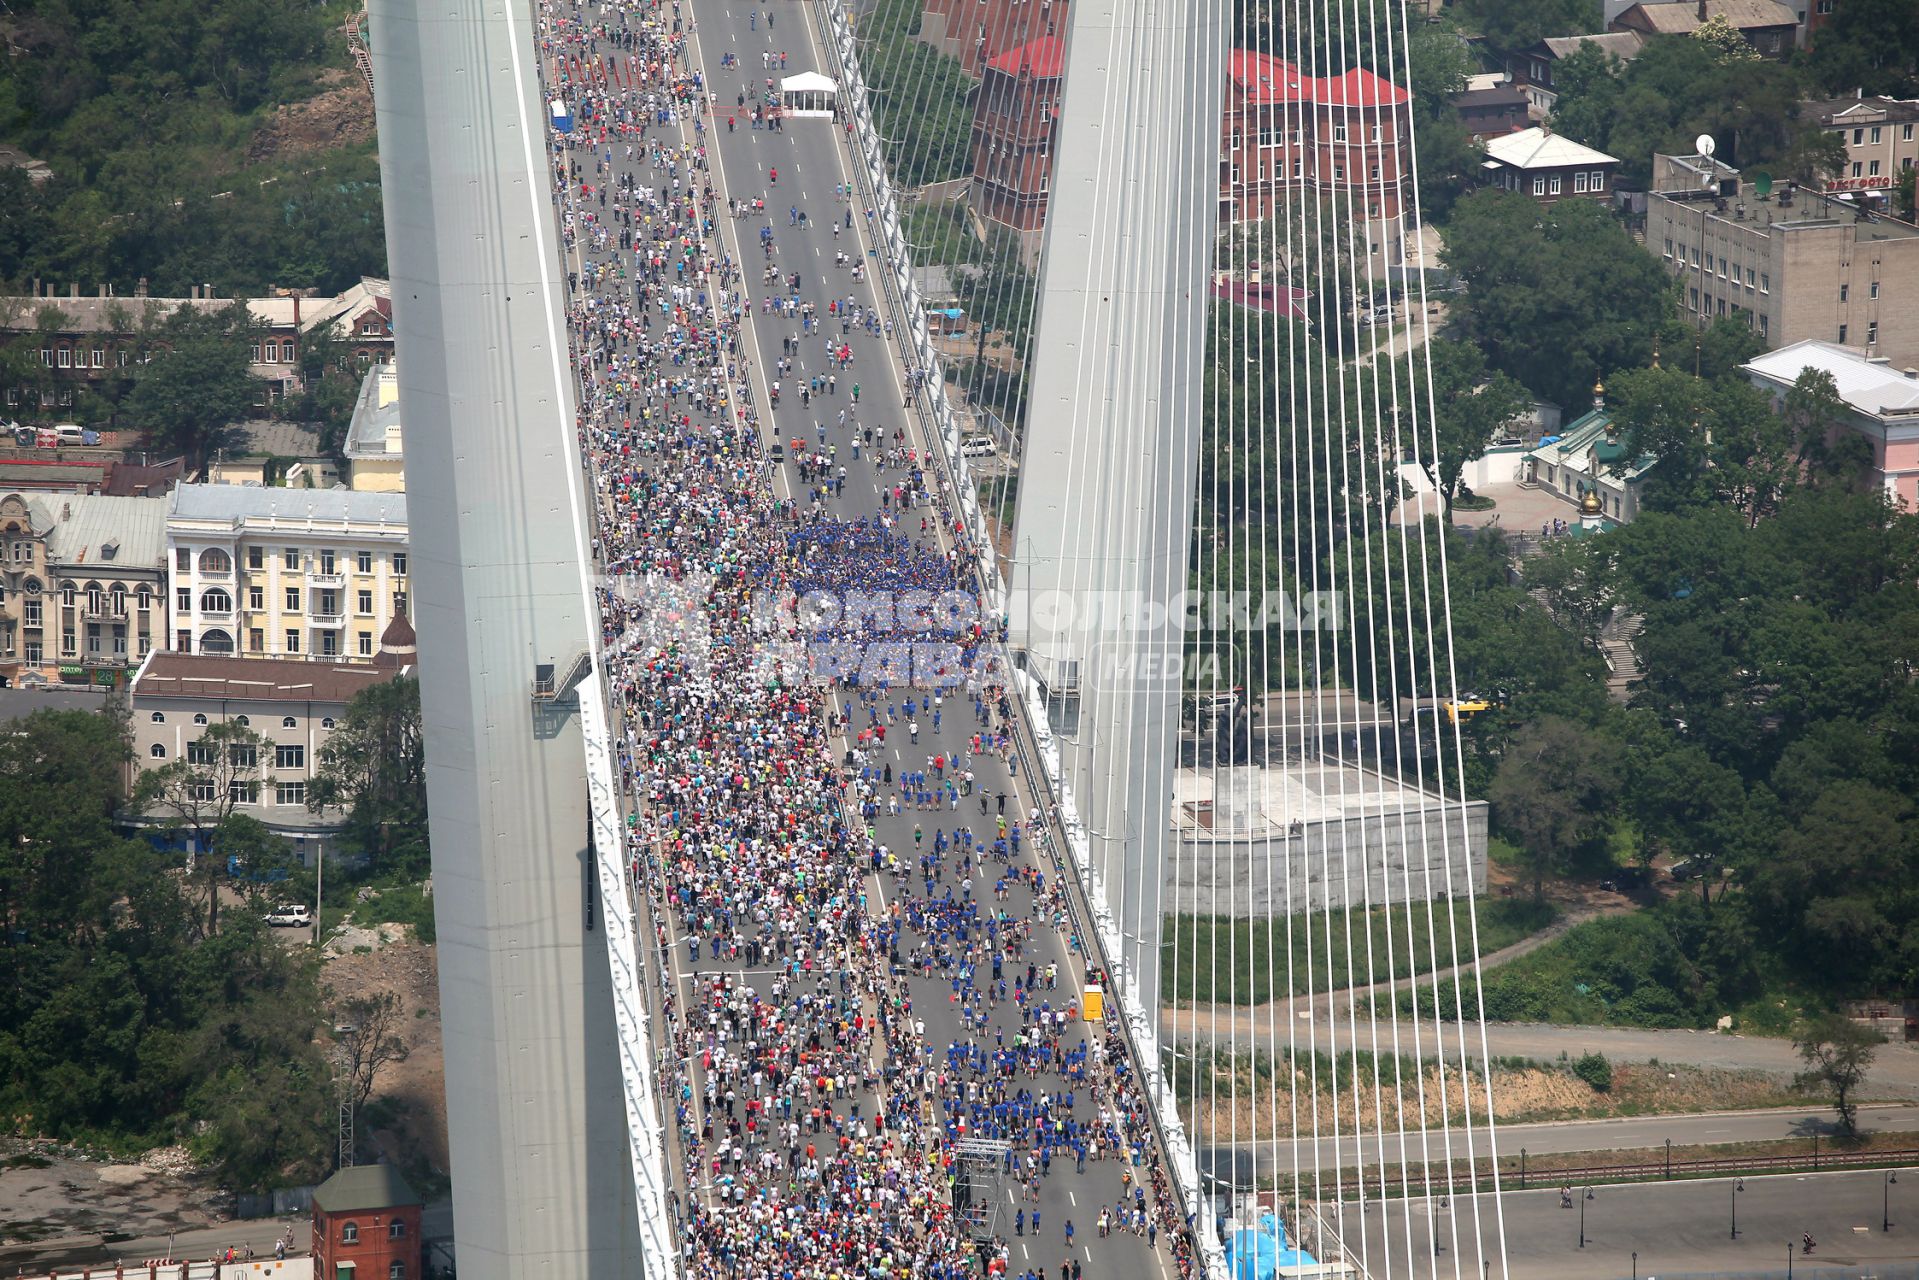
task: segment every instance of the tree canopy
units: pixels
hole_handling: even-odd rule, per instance
[[[1472,193],[1457,204],[1448,228],[1444,262],[1468,285],[1454,312],[1461,331],[1482,349],[1489,365],[1570,411],[1589,401],[1594,383],[1613,370],[1649,364],[1654,340],[1674,309],[1674,285],[1654,257],[1644,252],[1603,206],[1590,200],[1565,200],[1547,209],[1520,193],[1491,188]]]
[[[130,751],[123,723],[105,716],[48,710],[14,723],[0,739],[0,1002],[0,1109],[32,1133],[125,1149],[183,1140],[231,1186],[250,1188],[298,1183],[323,1172],[328,1139],[328,1071],[313,1038],[321,1014],[310,952],[277,944],[255,914],[230,913],[217,933],[206,934],[202,915],[183,893],[173,858],[116,835],[114,817],[126,799],[120,776]]]

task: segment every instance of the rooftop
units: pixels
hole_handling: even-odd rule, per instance
[[[1268,835],[1281,833],[1293,824],[1335,822],[1382,812],[1416,812],[1448,805],[1447,799],[1360,766],[1323,757],[1318,761],[1218,770],[1178,769],[1175,776],[1174,828],[1222,835]]]
[[[234,444],[220,451],[226,461],[257,458],[276,457],[304,459],[320,457],[321,451],[317,432],[301,424],[277,419],[254,419],[235,424],[228,435]]]
[[[1639,33],[1631,31],[1547,38],[1540,42],[1556,60],[1569,57],[1589,42],[1622,61],[1631,61],[1644,47],[1644,39]]]
[[[165,529],[168,500],[162,497],[48,494],[31,499],[35,527],[47,530],[48,559],[55,564],[98,566],[108,569],[156,570],[165,564],[166,555]]]
[[[1252,105],[1303,102],[1326,106],[1367,107],[1404,104],[1410,100],[1409,92],[1364,68],[1356,68],[1338,77],[1321,79],[1303,75],[1292,63],[1249,49],[1236,49],[1229,55],[1228,76]]]
[[[1615,23],[1623,23],[1636,12],[1649,30],[1657,34],[1690,34],[1702,25],[1702,8],[1704,21],[1722,17],[1740,30],[1796,26],[1798,19],[1793,10],[1775,0],[1702,0],[1702,4],[1684,3],[1638,3],[1615,19]]]
[[[1618,163],[1617,158],[1536,126],[1521,131],[1488,139],[1485,145],[1486,154],[1497,162],[1520,170],[1543,169]]]
[[[44,710],[99,712],[106,708],[110,696],[109,691],[96,686],[68,685],[40,681],[17,688],[0,688],[0,724],[7,724]]]
[[[33,327],[42,309],[55,308],[67,318],[62,331],[84,333],[113,333],[135,328],[148,316],[156,323],[184,308],[213,312],[231,306],[237,299],[216,297],[170,298],[108,295],[74,296],[70,287],[69,296],[0,296],[0,314],[9,317],[0,327]],[[339,295],[298,299],[301,332],[311,332],[322,324],[342,321],[372,305],[386,321],[386,336],[391,336],[390,286],[387,281],[367,278]],[[281,330],[292,329],[296,298],[275,296],[244,300],[250,316],[269,326]]]
[[[1048,35],[1038,37],[1006,51],[987,62],[987,68],[1014,76],[1030,76],[1036,78],[1057,78],[1063,75],[1065,51],[1063,38]]]
[[[396,1168],[383,1164],[346,1167],[338,1170],[312,1193],[314,1206],[327,1212],[365,1211],[423,1204],[423,1200],[410,1187]]]
[[[345,703],[362,690],[390,679],[396,671],[365,664],[153,651],[140,670],[131,689],[134,700],[173,697],[222,700]]]
[[[1840,125],[1919,121],[1919,99],[1909,100],[1897,99],[1881,95],[1871,96],[1857,94],[1853,96],[1806,103],[1803,109],[1808,115],[1816,117],[1821,124]]]
[[[1633,457],[1616,431],[1610,414],[1603,409],[1594,409],[1566,427],[1556,436],[1547,437],[1529,452],[1548,464],[1584,466],[1589,458],[1596,462],[1595,473],[1602,471],[1620,474],[1627,480],[1635,479],[1656,464],[1657,458],[1649,453]]]
[[[1919,373],[1909,374],[1885,361],[1869,358],[1857,350],[1822,341],[1804,340],[1767,353],[1741,366],[1750,375],[1780,387],[1790,387],[1806,369],[1817,369],[1831,375],[1840,397],[1858,412],[1879,417],[1919,413]]]
[[[344,452],[349,459],[381,458],[401,454],[400,411],[396,366],[391,363],[380,363],[369,368],[358,395],[344,445]]]
[[[344,489],[302,489],[206,484],[183,484],[174,489],[169,519],[243,522],[252,519],[298,520],[390,525],[404,530],[407,521],[405,494],[351,491]]]

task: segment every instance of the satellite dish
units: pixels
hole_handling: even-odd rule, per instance
[[[1770,173],[1762,170],[1755,173],[1753,177],[1754,187],[1756,194],[1761,197],[1768,196],[1771,192],[1774,180]]]
[[[1697,137],[1695,142],[1697,153],[1703,157],[1710,157],[1715,153],[1716,144],[1713,138],[1707,134],[1702,134]]]

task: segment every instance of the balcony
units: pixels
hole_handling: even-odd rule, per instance
[[[337,630],[343,627],[345,622],[345,615],[339,612],[316,612],[308,614],[308,621],[310,626],[317,629]]]
[[[309,586],[318,589],[338,589],[345,586],[345,574],[340,571],[325,571],[317,569],[307,575]]]
[[[197,611],[200,619],[209,622],[231,622],[235,615],[233,608],[229,606],[225,608],[212,608],[203,606]]]
[[[90,668],[117,668],[129,665],[128,654],[89,650],[83,657],[83,665]]]
[[[115,610],[109,601],[103,601],[99,605],[83,604],[80,610],[83,619],[90,622],[124,624],[128,619],[128,614],[125,608]]]

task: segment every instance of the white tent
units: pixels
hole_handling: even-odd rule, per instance
[[[835,80],[817,72],[805,72],[781,79],[780,94],[783,115],[797,117],[831,117],[835,114],[838,89]]]

